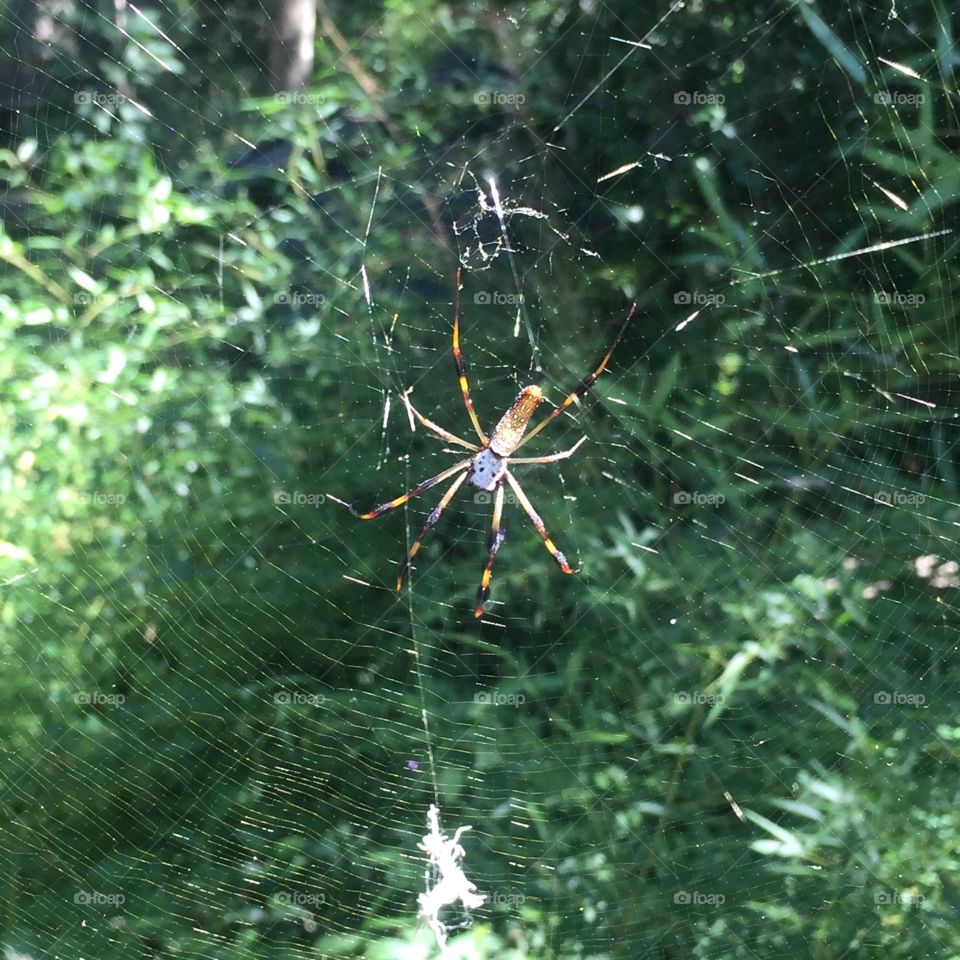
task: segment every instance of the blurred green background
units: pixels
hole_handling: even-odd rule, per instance
[[[21,0],[8,4],[0,67],[0,470],[2,619],[0,892],[6,957],[426,958],[439,952],[416,900],[435,881],[419,848],[432,802],[448,835],[464,825],[462,867],[486,903],[444,910],[451,957],[556,960],[579,958],[959,958],[957,650],[958,234],[957,17],[944,2],[607,2],[309,4],[309,71],[294,83],[270,60],[271,30],[294,5]],[[464,490],[433,531],[398,602],[391,591],[398,564],[440,495],[439,488],[370,524],[326,499],[330,493],[368,510],[454,462],[444,442],[410,426],[402,397],[455,433],[471,435],[449,356],[456,269],[463,269],[463,341],[476,407],[489,430],[523,384],[539,383],[556,404],[601,357],[633,301],[639,309],[594,391],[523,450],[543,454],[589,439],[568,462],[516,469],[527,493],[580,575],[563,577],[516,505],[510,503],[486,618],[472,617],[492,508]]]

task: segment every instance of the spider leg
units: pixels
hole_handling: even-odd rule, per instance
[[[509,458],[509,464],[543,464],[555,462],[569,458],[586,440],[587,436],[583,436],[573,447],[565,451],[545,456],[525,458]]]
[[[419,535],[412,545],[399,570],[396,585],[396,590],[399,594],[413,559],[418,552],[424,539],[429,531],[438,521],[443,511],[448,505],[468,475],[468,471],[465,470],[458,476],[447,490],[435,508],[429,515]]]
[[[461,353],[459,332],[460,326],[460,307],[461,273],[459,268],[457,272],[455,303],[455,313],[453,331],[453,343],[452,348],[456,371],[465,406],[475,431],[484,447],[488,444],[488,439],[481,427],[470,396],[465,364]]]
[[[473,444],[449,432],[424,416],[417,410],[409,400],[408,394],[404,393],[403,399],[406,406],[423,426],[449,442],[457,444],[478,453],[480,448]]]
[[[505,533],[500,527],[502,511],[504,500],[504,488],[501,483],[497,488],[495,496],[492,524],[490,535],[487,560],[484,567],[478,592],[476,607],[474,614],[478,618],[483,615],[485,603],[489,596],[493,567],[497,553],[505,538]]]
[[[617,346],[636,310],[635,302],[631,307],[611,346],[594,371],[584,378],[581,382],[546,418],[530,431],[526,435],[517,446],[518,448],[530,440],[567,409],[570,405],[588,392],[606,367],[614,350]]]
[[[459,462],[424,481],[408,492],[392,500],[385,503],[366,513],[358,513],[352,505],[332,495],[326,495],[329,499],[346,507],[358,518],[364,520],[371,520],[402,506],[410,500],[468,466],[473,458],[471,457]]]
[[[547,532],[544,523],[534,509],[530,501],[524,493],[519,484],[511,474],[507,471],[506,476],[517,499],[542,538],[547,549],[565,574],[574,574],[573,570],[569,565],[564,555],[557,548]]]

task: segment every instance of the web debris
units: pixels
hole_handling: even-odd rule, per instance
[[[469,826],[459,826],[451,840],[440,831],[438,806],[431,804],[426,818],[429,831],[417,846],[428,855],[428,866],[425,872],[426,891],[419,895],[420,915],[432,929],[441,951],[446,949],[447,928],[439,918],[440,911],[446,906],[461,902],[466,911],[481,906],[487,897],[476,892],[476,886],[467,879],[458,862],[465,856],[465,851],[459,842],[462,834],[473,828]],[[436,874],[436,883],[430,887],[432,869]]]
[[[571,237],[554,226],[551,216],[547,213],[530,206],[514,205],[502,199],[496,178],[491,172],[485,175],[486,189],[471,171],[464,170],[460,181],[469,176],[473,181],[476,200],[472,215],[452,222],[455,237],[472,236],[472,242],[467,241],[460,255],[461,266],[473,271],[486,270],[502,254],[513,256],[519,252],[511,243],[508,233],[512,219],[518,217],[543,221],[547,229],[565,244],[571,243]],[[581,247],[579,252],[598,259],[599,254],[592,249]]]

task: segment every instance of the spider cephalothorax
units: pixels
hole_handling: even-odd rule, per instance
[[[546,464],[569,458],[587,438],[583,437],[568,450],[540,457],[516,458],[513,453],[542,430],[589,390],[605,368],[636,308],[633,304],[613,343],[596,368],[542,421],[527,434],[527,427],[543,396],[541,388],[534,385],[525,387],[509,410],[502,417],[489,438],[482,429],[471,400],[465,367],[460,348],[460,274],[458,270],[453,336],[453,356],[465,407],[480,442],[479,446],[451,433],[419,413],[406,398],[409,409],[422,425],[447,441],[471,450],[472,455],[423,482],[407,493],[383,504],[366,513],[359,513],[349,504],[335,497],[329,498],[347,507],[360,519],[371,520],[395,509],[456,473],[456,478],[428,517],[420,534],[412,545],[398,572],[396,588],[399,592],[412,562],[426,536],[465,481],[480,490],[494,493],[494,508],[487,558],[483,571],[475,611],[477,618],[483,614],[496,555],[504,539],[501,522],[504,499],[504,485],[509,484],[513,493],[563,572],[569,574],[575,572],[550,538],[542,521],[509,468],[517,464]]]
[[[504,481],[510,456],[517,447],[536,408],[543,398],[542,390],[537,386],[528,386],[522,390],[514,404],[500,420],[489,440],[485,441],[484,447],[471,461],[468,476],[469,483],[481,490],[492,491]]]

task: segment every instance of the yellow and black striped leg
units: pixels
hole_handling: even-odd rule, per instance
[[[518,444],[518,448],[526,443],[566,410],[570,405],[588,392],[605,369],[614,351],[625,331],[636,310],[636,304],[634,303],[619,330],[611,346],[600,362],[597,368],[582,380],[580,384],[566,397],[564,401],[533,429],[527,433],[523,440]]]
[[[487,558],[482,575],[475,612],[475,617],[483,616],[485,603],[489,596],[493,568],[497,553],[505,538],[505,533],[501,528],[501,519],[504,500],[504,488],[501,483],[496,490],[492,523]]]
[[[556,462],[569,458],[588,439],[584,436],[572,447],[567,450],[549,455],[529,458],[515,458],[511,457],[509,461],[511,465],[518,464],[544,464]]]
[[[395,590],[399,593],[412,562],[419,550],[424,539],[431,528],[436,524],[444,510],[448,505],[468,475],[468,471],[464,471],[451,485],[434,509],[429,515],[419,535],[412,545],[399,570]]]
[[[460,347],[460,304],[461,274],[459,269],[457,272],[455,302],[455,313],[453,331],[453,354],[457,375],[465,406],[475,431],[485,447],[489,441],[481,427],[471,399],[465,366]]]
[[[508,471],[506,476],[517,499],[542,538],[547,549],[565,574],[573,574],[574,570],[570,566],[563,553],[559,551],[547,532],[544,523],[534,509],[530,501],[524,493],[515,478]]]
[[[421,414],[413,405],[409,400],[408,393],[403,394],[403,400],[406,406],[416,419],[426,428],[447,441],[464,447],[478,453],[480,448],[458,436],[451,433]]]
[[[411,499],[417,496],[456,473],[466,468],[472,462],[472,457],[461,461],[431,478],[427,479],[405,494],[385,503],[366,513],[358,513],[352,505],[332,495],[326,495],[329,499],[346,507],[356,516],[363,520],[371,520],[402,506]]]

